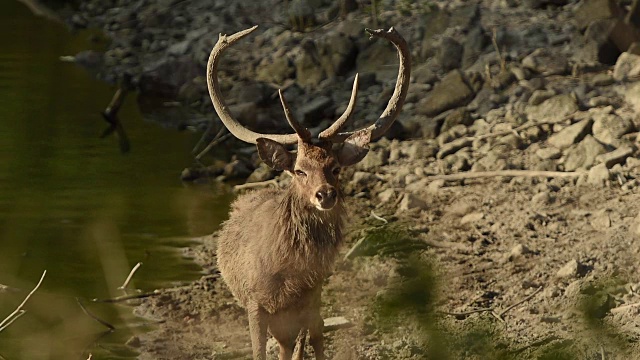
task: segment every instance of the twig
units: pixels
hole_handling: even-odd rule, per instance
[[[501,136],[506,135],[513,134],[514,130],[517,133],[521,131],[526,130],[530,128],[542,125],[550,125],[564,122],[572,119],[578,112],[578,110],[562,118],[553,120],[534,122],[528,122],[514,129],[505,130],[503,131],[476,136],[467,137],[470,141],[477,140],[481,140],[493,137]]]
[[[441,241],[425,238],[421,240],[429,246],[439,248],[448,248],[455,249],[462,252],[466,252],[467,253],[472,251],[473,250],[469,247],[462,244],[450,241]]]
[[[258,182],[247,183],[234,186],[234,191],[238,191],[240,190],[254,188],[267,186],[272,185],[278,187],[278,182],[274,179],[270,179],[272,180],[269,180]]]
[[[363,236],[357,241],[345,255],[343,260],[345,261],[351,258],[353,254],[362,244],[365,241],[366,237],[367,236]]]
[[[225,135],[223,135],[227,130],[224,126],[216,135],[212,141],[197,155],[195,156],[196,160],[199,160],[214,147],[216,146],[227,139],[231,136],[231,132]]]
[[[0,332],[10,325],[15,319],[12,320],[12,318],[21,316],[24,311],[22,309],[26,303],[29,299],[35,292],[40,286],[46,274],[46,270],[44,270],[42,275],[39,281],[32,291],[28,294],[20,305],[8,316],[0,323]],[[16,314],[21,313],[20,316]]]
[[[509,177],[558,177],[562,178],[571,177],[578,177],[586,173],[579,171],[570,172],[554,171],[521,170],[520,170],[500,170],[496,171],[476,172],[455,173],[453,174],[425,176],[428,180],[441,180],[450,181],[470,179],[494,177],[504,176]]]
[[[640,302],[636,303],[633,303],[620,306],[610,309],[611,313],[616,313],[621,312],[627,309],[634,307],[640,306]]]
[[[506,70],[506,62],[499,48],[497,41],[497,33],[496,28],[492,28],[492,43],[495,49],[500,60],[500,66],[502,71]]]
[[[381,221],[385,224],[388,224],[388,220],[387,220],[384,218],[379,216],[372,210],[371,212],[371,216],[377,220]]]
[[[142,262],[138,262],[132,269],[124,282],[122,286],[118,287],[118,289],[124,289],[126,288],[133,277],[135,273],[140,267],[142,264]]]
[[[508,307],[498,314],[493,313],[493,315],[497,317],[500,320],[504,322],[504,315],[511,310],[529,300],[542,290],[543,286],[541,286],[532,293],[520,301],[515,303]]]
[[[85,314],[87,315],[104,326],[108,328],[112,331],[114,331],[115,327],[109,323],[104,320],[101,319],[89,311],[82,303],[79,298],[76,298],[76,300],[79,305]]]
[[[113,298],[103,299],[101,299],[95,298],[91,300],[92,302],[105,303],[114,303],[126,301],[128,300],[139,299],[156,296],[161,294],[161,292],[156,290],[156,291],[150,293],[138,294],[126,295]]]
[[[10,321],[8,321],[1,329],[0,327],[0,332],[6,328],[7,328],[16,320],[26,313],[26,310],[20,310],[19,312],[12,317]]]
[[[606,360],[605,355],[604,347],[601,344],[600,347],[601,360]]]
[[[496,308],[492,307],[489,307],[491,308],[480,308],[458,313],[452,312],[440,311],[439,313],[456,317],[464,317],[475,313],[486,312],[491,312]]]

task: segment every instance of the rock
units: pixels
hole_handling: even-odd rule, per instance
[[[410,161],[426,160],[430,158],[435,156],[438,148],[434,144],[426,143],[422,141],[417,141],[412,143],[406,151],[407,156]]]
[[[560,269],[556,272],[556,277],[563,279],[575,278],[583,276],[586,272],[585,266],[578,262],[577,260],[573,259],[566,264]]]
[[[343,317],[330,317],[332,318],[328,318],[324,319],[324,327],[323,332],[332,331],[339,329],[347,328],[353,326],[353,325],[350,321]]]
[[[463,51],[463,46],[458,42],[454,39],[450,37],[445,37],[441,39],[440,45],[438,48],[436,59],[438,64],[444,71],[448,71],[459,68],[461,64],[462,57]]]
[[[640,236],[640,212],[633,220],[630,226],[629,225],[629,230],[633,235]]]
[[[586,119],[573,124],[550,136],[548,140],[548,143],[555,147],[560,149],[564,149],[583,139],[591,130],[592,122],[594,122],[590,119]]]
[[[425,63],[416,66],[416,68],[412,70],[411,76],[416,83],[421,84],[426,84],[433,85],[438,79],[437,74],[433,71],[432,67],[429,63]]]
[[[367,185],[374,181],[376,176],[371,173],[363,171],[356,171],[353,176],[351,182],[357,185]]]
[[[389,150],[384,148],[374,150],[370,150],[363,160],[359,163],[358,167],[364,170],[371,170],[377,167],[385,165],[388,163],[389,154]]]
[[[530,105],[538,105],[542,103],[555,95],[556,95],[555,91],[550,89],[541,89],[539,90],[535,90],[532,94],[528,101],[529,106]]]
[[[397,67],[389,66],[387,64],[394,64],[398,62],[397,54],[394,48],[387,42],[378,40],[366,43],[368,46],[365,48],[360,50],[356,58],[356,68],[358,73],[372,72],[376,74],[377,79],[384,81],[396,79],[397,73]]]
[[[440,149],[436,156],[438,159],[442,159],[451,154],[455,153],[461,149],[471,146],[474,140],[467,138],[460,138],[452,141],[443,145]]]
[[[590,168],[587,179],[587,183],[599,187],[604,187],[610,179],[610,173],[606,165],[603,163]]]
[[[549,192],[547,191],[543,191],[536,194],[531,198],[531,202],[532,204],[541,205],[547,205],[551,203],[553,199]]]
[[[524,255],[532,253],[531,252],[531,251],[527,246],[520,244],[519,244],[512,248],[510,252],[509,259],[511,261],[515,259]]]
[[[335,107],[333,100],[329,97],[325,96],[319,96],[314,98],[310,101],[305,103],[299,110],[299,119],[305,124],[312,127],[318,125],[321,120],[328,117],[332,117]]]
[[[599,87],[612,85],[613,84],[615,80],[614,79],[610,74],[606,73],[599,73],[601,74],[597,74],[591,79],[590,84],[595,87]]]
[[[480,212],[475,212],[464,215],[461,219],[460,222],[461,225],[478,222],[484,218],[485,214]]]
[[[296,81],[303,89],[309,89],[317,87],[322,80],[326,79],[327,76],[322,66],[319,62],[319,55],[315,43],[311,40],[306,40],[300,45],[301,51],[294,61],[296,72]]]
[[[592,217],[590,221],[590,225],[595,229],[600,231],[604,231],[608,230],[611,226],[611,219],[609,213],[609,211],[605,210],[597,213]]]
[[[167,48],[167,52],[171,55],[178,56],[184,55],[188,52],[191,42],[190,40],[185,40],[180,42],[179,42],[172,45]]]
[[[597,157],[602,154],[606,154],[607,148],[590,135],[587,135],[578,145],[568,149],[564,162],[564,167],[565,171],[574,171],[581,168],[584,169],[588,169],[597,163]]]
[[[410,193],[405,193],[399,205],[399,211],[406,211],[414,209],[426,210],[428,208],[428,204],[423,200],[415,195]]]
[[[478,59],[485,49],[490,43],[490,38],[482,26],[473,26],[468,32],[463,45],[462,68],[465,69],[473,65]]]
[[[618,58],[615,64],[613,74],[613,78],[617,81],[624,81],[632,77],[636,77],[640,75],[640,55],[631,54],[627,52],[623,52]]]
[[[567,73],[569,68],[567,57],[558,51],[547,48],[538,48],[522,60],[522,66],[535,72],[545,76],[554,75],[559,75]]]
[[[525,112],[528,118],[535,121],[543,121],[551,119],[559,119],[575,112],[579,109],[576,99],[571,94],[560,94],[562,95],[557,95],[550,98],[538,105],[530,105],[526,107]]]
[[[547,147],[549,148],[541,148],[536,151],[536,156],[537,156],[541,159],[545,160],[552,159],[559,159],[562,155],[562,151],[556,148],[552,147]]]
[[[269,83],[282,84],[288,79],[293,78],[295,72],[295,68],[286,56],[280,56],[261,62],[256,69],[256,78],[257,80]]]
[[[252,102],[246,102],[228,106],[230,113],[242,124],[251,127],[255,126],[257,119],[257,107],[256,103]]]
[[[288,20],[293,29],[300,31],[310,27],[314,26],[317,22],[315,15],[316,11],[312,1],[308,0],[292,0],[291,2],[285,3],[289,5],[287,11]]]
[[[418,104],[416,108],[417,112],[429,116],[434,116],[444,111],[465,105],[474,97],[475,91],[470,87],[464,74],[458,70],[453,70],[444,77],[440,83],[436,84],[431,92],[422,100]]]
[[[634,123],[629,119],[623,118],[615,114],[593,114],[594,121],[592,130],[593,132],[593,136],[598,140],[603,143],[615,146],[619,141],[622,135],[626,134],[634,130]]]
[[[237,179],[246,178],[253,172],[249,168],[245,162],[238,159],[236,159],[224,166],[222,175],[227,179]]]
[[[463,124],[461,125],[469,126],[473,124],[474,120],[466,109],[462,108],[459,108],[454,110],[447,114],[440,129],[441,132],[447,131],[456,125]]]
[[[164,58],[154,63],[145,66],[138,82],[138,86],[141,94],[153,96],[159,96],[173,98],[177,96],[181,87],[195,78],[200,75],[201,70],[198,64],[188,57],[182,57],[178,59],[168,58]]]
[[[387,188],[378,194],[378,198],[381,204],[382,203],[386,203],[390,201],[395,198],[396,194],[395,195],[395,190],[391,188]]]
[[[333,32],[321,39],[317,45],[321,65],[328,77],[334,77],[338,75],[344,75],[355,66],[357,48],[354,42],[348,37],[338,32]]]
[[[246,183],[259,182],[266,181],[274,178],[276,172],[265,164],[261,163],[249,176],[246,181]]]
[[[596,20],[609,19],[616,17],[619,15],[616,11],[616,7],[610,6],[609,0],[585,0],[582,4],[575,12],[574,16],[574,20],[578,26],[578,28],[582,30]]]
[[[605,164],[606,168],[611,169],[614,165],[619,164],[624,164],[627,158],[633,154],[635,150],[632,146],[623,146],[611,152],[600,155],[596,157],[596,161]]]

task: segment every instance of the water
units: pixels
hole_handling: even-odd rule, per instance
[[[191,151],[199,135],[163,128],[142,118],[131,95],[119,113],[131,142],[131,153],[121,155],[115,137],[98,138],[106,126],[99,113],[108,103],[115,89],[94,79],[87,72],[72,64],[59,62],[58,57],[97,47],[88,33],[71,34],[61,25],[35,16],[18,1],[4,0],[0,3],[0,283],[18,290],[0,291],[0,322],[18,305],[46,269],[47,274],[41,287],[26,305],[26,313],[0,334],[0,359],[86,359],[91,352],[93,359],[129,359],[136,355],[122,345],[130,335],[152,328],[133,316],[129,306],[88,303],[87,299],[119,296],[123,292],[117,289],[137,262],[144,262],[131,283],[135,288],[146,291],[199,277],[199,269],[180,255],[180,248],[189,245],[193,238],[211,233],[226,216],[231,195],[222,186],[186,186],[179,181],[180,170],[193,162]],[[104,335],[106,328],[85,314],[75,300],[81,298],[91,312],[114,325],[117,331]]]

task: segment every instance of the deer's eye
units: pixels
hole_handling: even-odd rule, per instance
[[[340,167],[337,167],[333,169],[332,172],[334,175],[338,175],[340,173],[341,169]]]
[[[294,171],[297,176],[305,177],[308,175],[303,171],[299,169]]]

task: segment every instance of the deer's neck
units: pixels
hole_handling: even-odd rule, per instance
[[[321,211],[312,206],[307,199],[301,199],[294,191],[288,190],[279,205],[277,217],[280,222],[277,227],[281,233],[278,237],[289,250],[295,252],[297,256],[329,255],[329,252],[333,256],[342,241],[343,235],[344,215],[345,211],[341,199],[331,210]]]

